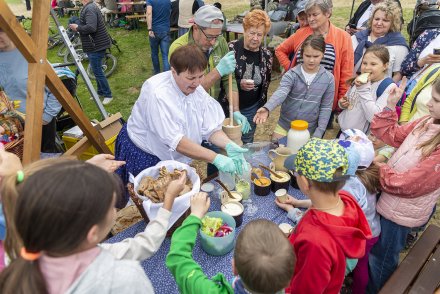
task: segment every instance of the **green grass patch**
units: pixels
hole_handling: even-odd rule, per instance
[[[6,3],[9,4],[21,4],[25,1],[21,0],[6,0]]]

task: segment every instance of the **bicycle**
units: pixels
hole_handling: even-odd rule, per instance
[[[67,32],[67,34],[73,46],[76,46],[81,44],[81,42],[80,37],[78,32],[74,32],[70,29],[68,29]],[[64,42],[58,49],[57,54],[57,56],[62,57],[64,57],[69,52],[67,47]]]
[[[102,69],[104,73],[105,77],[109,77],[115,70],[117,65],[117,59],[113,54],[112,56],[111,51],[109,47],[106,51],[105,56],[102,62]],[[73,47],[76,52],[80,62],[84,61],[88,61],[88,57],[86,53],[84,53],[82,48],[81,45],[77,45]],[[88,64],[86,71],[88,76],[92,79],[96,79],[90,64]],[[64,56],[64,62],[66,63],[70,63],[74,61],[73,56],[69,53]],[[121,51],[117,45],[116,46],[118,49],[120,53]]]

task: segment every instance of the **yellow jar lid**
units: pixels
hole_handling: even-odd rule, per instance
[[[295,121],[291,121],[291,129],[300,130],[304,130],[308,129],[308,122],[303,120],[293,120]]]

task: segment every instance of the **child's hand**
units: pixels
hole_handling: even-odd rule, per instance
[[[91,158],[91,159],[87,160],[88,163],[95,165],[111,173],[112,173],[116,170],[121,166],[126,164],[126,162],[124,161],[118,161],[114,160],[114,156],[110,154],[98,154]]]
[[[3,150],[4,149],[0,149],[0,177],[2,177],[14,174],[18,171],[23,169],[20,159],[14,154]]]
[[[343,96],[338,102],[340,108],[342,109],[346,109],[348,108],[350,104],[347,97],[345,96]]]
[[[205,192],[200,192],[198,193],[197,193],[191,197],[191,215],[193,215],[201,219],[202,219],[208,210],[210,206],[210,199]]]
[[[293,205],[286,202],[287,203],[282,203],[277,200],[279,199],[275,199],[275,201],[276,205],[287,212],[288,212],[293,209],[294,209],[294,206]]]
[[[174,200],[184,188],[187,179],[186,172],[187,171],[183,171],[178,179],[171,181],[168,186],[164,196],[164,201],[163,208],[169,211],[171,211],[174,201]]]
[[[253,121],[257,124],[265,123],[269,115],[269,113],[268,109],[262,107],[258,109],[256,115],[254,117]]]
[[[299,200],[290,195],[287,195],[287,199],[285,203],[293,205],[294,207],[298,207],[300,204]]]
[[[405,77],[403,77],[399,86],[394,86],[394,88],[390,90],[389,96],[387,102],[387,107],[393,110],[394,110],[398,102],[401,98],[403,94],[406,87],[407,82],[407,78]]]

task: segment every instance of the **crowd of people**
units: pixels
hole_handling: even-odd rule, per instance
[[[410,48],[401,33],[403,15],[399,1],[363,1],[345,29],[338,28],[330,21],[334,9],[331,0],[309,0],[299,2],[294,16],[301,21],[299,29],[276,48],[275,54],[285,71],[277,90],[268,98],[273,59],[272,53],[261,44],[272,25],[269,16],[261,9],[252,9],[243,19],[244,38],[227,43],[222,33],[226,19],[220,9],[199,1],[180,1],[179,6],[192,4],[181,11],[187,18],[179,19],[180,37],[170,44],[169,33],[171,2],[160,0],[147,0],[147,21],[154,75],[144,82],[138,99],[116,140],[115,156],[99,155],[84,163],[69,158],[41,160],[23,168],[17,156],[0,149],[1,202],[6,224],[6,235],[0,257],[0,293],[42,292],[47,293],[103,292],[124,291],[154,293],[154,287],[138,263],[159,250],[165,237],[175,197],[182,191],[186,178],[185,172],[167,187],[163,206],[142,232],[134,237],[115,244],[102,244],[114,223],[115,207],[125,207],[128,197],[124,187],[133,176],[163,160],[173,160],[188,163],[195,159],[205,161],[221,172],[241,174],[248,168],[244,155],[248,150],[230,140],[221,128],[229,113],[241,127],[243,143],[253,143],[256,126],[265,122],[276,107],[281,105],[280,117],[272,135],[274,141],[286,136],[292,120],[306,120],[312,138],[295,154],[286,159],[284,166],[294,172],[299,188],[308,200],[301,200],[289,195],[286,202],[274,201],[297,224],[288,238],[270,221],[261,219],[248,222],[237,236],[232,263],[233,281],[227,281],[222,272],[209,279],[193,258],[192,253],[203,218],[210,207],[210,197],[201,191],[190,198],[191,213],[173,234],[166,264],[182,293],[339,293],[347,275],[352,275],[351,293],[377,293],[397,268],[399,256],[413,230],[423,228],[433,215],[440,195],[440,51],[440,28],[425,30]],[[103,16],[92,0],[84,0],[79,25],[72,24],[71,28],[79,32],[89,58],[98,64],[109,42]],[[23,58],[4,32],[0,29],[0,84],[10,96],[26,100],[26,90],[16,82],[27,79],[27,67],[19,64]],[[322,139],[336,113],[341,129],[335,140]],[[96,73],[99,93],[111,101],[112,95],[108,83]],[[48,103],[42,120],[47,124],[54,116]],[[162,71],[158,57],[159,47],[162,53]]]

